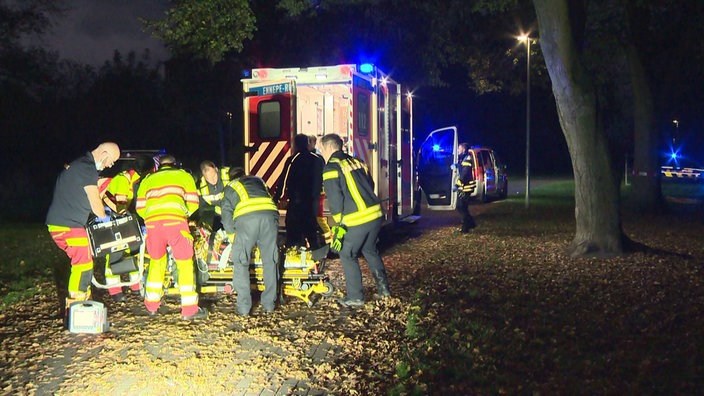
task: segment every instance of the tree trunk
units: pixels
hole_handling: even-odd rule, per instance
[[[575,203],[576,235],[569,247],[569,256],[610,256],[622,253],[622,233],[620,224],[618,183],[612,167],[605,133],[597,118],[595,89],[591,78],[580,61],[580,55],[576,46],[570,11],[571,0],[533,0],[539,24],[540,43],[552,85],[560,122],[570,154],[575,178]]]
[[[659,162],[658,145],[659,138],[653,115],[653,103],[652,96],[645,71],[641,60],[634,45],[627,46],[627,58],[630,70],[634,101],[634,172],[633,185],[630,198],[634,209],[643,212],[651,212],[657,210],[661,204],[660,166]]]

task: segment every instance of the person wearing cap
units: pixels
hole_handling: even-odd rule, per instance
[[[51,203],[46,218],[45,223],[52,238],[56,245],[67,254],[71,261],[71,267],[65,300],[59,299],[65,304],[63,312],[65,316],[72,302],[88,300],[91,296],[90,286],[93,274],[93,258],[89,245],[88,235],[85,227],[90,217],[94,216],[102,219],[106,217],[105,208],[101,199],[98,183],[100,170],[112,167],[120,156],[120,148],[115,142],[106,142],[99,145],[93,150],[64,166],[57,179]]]
[[[178,272],[178,282],[181,301],[181,318],[185,320],[203,319],[207,317],[207,311],[198,306],[198,296],[195,285],[193,237],[190,232],[187,218],[199,208],[199,200],[194,180],[188,172],[178,168],[174,156],[164,154],[160,159],[160,166],[157,171],[145,177],[138,188],[136,207],[137,214],[143,218],[147,229],[146,248],[151,260],[145,286],[145,305],[150,316],[156,316],[163,296],[163,283],[168,260],[166,247],[170,247]]]

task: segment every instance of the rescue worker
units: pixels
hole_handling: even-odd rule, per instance
[[[314,251],[320,248],[317,237],[318,225],[316,219],[320,201],[320,196],[322,189],[322,176],[323,164],[318,157],[309,150],[308,135],[299,134],[294,137],[294,154],[287,159],[273,198],[276,204],[284,194],[287,198],[285,225],[286,231],[286,247],[296,246],[307,247]]]
[[[230,181],[229,173],[230,167],[224,167],[220,169],[211,161],[205,159],[200,165],[201,177],[198,184],[198,193],[200,197],[200,208],[199,212],[203,221],[211,226],[212,231],[216,231],[221,228],[221,221],[222,211],[221,204],[224,188]]]
[[[207,317],[207,311],[198,306],[198,296],[195,286],[193,258],[193,238],[188,227],[188,217],[199,208],[198,195],[193,178],[189,173],[175,166],[175,157],[163,154],[160,158],[160,166],[158,170],[144,178],[138,189],[136,205],[137,213],[144,219],[147,230],[146,248],[151,260],[145,286],[145,305],[150,316],[156,316],[163,294],[163,284],[167,263],[167,246],[169,246],[178,271],[178,282],[181,301],[181,318],[185,320],[203,319]]]
[[[329,245],[332,241],[332,235],[330,227],[324,214],[324,205],[325,197],[324,190],[321,190],[318,207],[316,213],[316,221],[325,244]],[[324,168],[325,160],[320,152],[317,148],[317,137],[314,135],[308,135],[308,148],[318,159],[321,165],[321,169]]]
[[[243,168],[237,167],[230,170],[231,181],[226,187],[222,204],[223,226],[229,237],[232,244],[231,259],[234,263],[233,276],[233,287],[237,294],[237,312],[243,316],[249,315],[252,305],[249,268],[252,250],[256,244],[259,249],[262,262],[264,289],[261,294],[260,300],[264,312],[269,313],[274,311],[277,294],[278,276],[277,266],[278,254],[277,241],[279,212],[264,181],[260,178],[252,175],[246,177]]]
[[[472,229],[476,227],[476,223],[470,213],[469,208],[471,194],[476,187],[476,181],[474,180],[473,163],[473,155],[468,151],[470,147],[468,143],[459,143],[458,149],[459,166],[456,166],[459,175],[455,183],[455,188],[457,192],[457,197],[456,210],[462,217],[462,224],[460,232],[467,233]]]
[[[136,158],[132,167],[119,173],[112,178],[107,186],[104,201],[114,212],[121,214],[134,210],[134,201],[136,190],[142,177],[147,174],[151,166],[144,159]],[[111,286],[121,283],[120,275],[113,275],[110,264],[117,259],[124,258],[121,252],[116,258],[111,253],[106,257],[105,278],[109,293],[112,299],[116,302],[122,302],[126,300],[121,286]],[[139,295],[139,284],[140,276],[139,271],[134,271],[129,273],[130,288],[133,295]],[[126,251],[125,254],[129,254],[132,252]]]
[[[105,142],[83,156],[73,161],[61,171],[57,179],[51,204],[47,214],[45,223],[52,238],[58,247],[64,251],[71,260],[71,267],[63,312],[65,316],[72,302],[88,300],[91,296],[90,286],[93,274],[93,259],[89,244],[88,236],[85,227],[91,214],[101,219],[106,217],[105,208],[100,197],[98,183],[100,171],[111,167],[120,156],[120,150],[118,144],[111,142]]]
[[[375,280],[379,298],[385,298],[390,296],[385,267],[376,246],[382,223],[382,211],[379,198],[374,192],[373,182],[366,165],[360,160],[342,152],[343,142],[338,134],[329,134],[321,138],[321,150],[326,163],[323,175],[324,188],[332,218],[338,224],[332,227],[333,240],[331,250],[338,251],[345,276],[347,296],[337,301],[341,306],[356,307],[364,305],[364,297],[362,287],[362,276],[358,258],[361,251]]]

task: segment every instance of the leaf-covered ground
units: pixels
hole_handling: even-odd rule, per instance
[[[570,259],[564,252],[574,233],[573,207],[556,205],[524,210],[521,202],[509,201],[471,207],[480,227],[468,235],[458,234],[456,213],[427,212],[420,223],[388,237],[384,255],[394,299],[375,301],[372,281],[365,270],[365,291],[371,302],[358,310],[338,309],[333,298],[321,299],[312,309],[291,297],[270,316],[256,309],[250,318],[234,316],[236,296],[220,295],[201,300],[212,311],[207,321],[188,324],[179,320],[178,300],[165,299],[165,313],[156,318],[146,317],[142,302],[133,297],[119,306],[100,293],[108,308],[111,331],[100,335],[75,335],[62,330],[52,284],[41,284],[46,293],[0,310],[0,394],[225,394],[363,394],[698,394],[704,386],[704,246],[701,242],[704,228],[700,209],[669,215],[635,216],[624,214],[623,227],[630,239],[648,247],[626,256],[607,259]],[[339,289],[345,286],[338,260],[331,260],[325,270]]]

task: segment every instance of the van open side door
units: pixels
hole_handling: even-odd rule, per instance
[[[458,143],[457,128],[453,126],[435,130],[430,133],[419,149],[417,170],[419,187],[425,194],[429,210],[443,210],[454,209],[456,204],[456,195],[452,190],[457,177],[457,172],[452,169],[452,164],[456,164],[458,159],[457,149]]]

